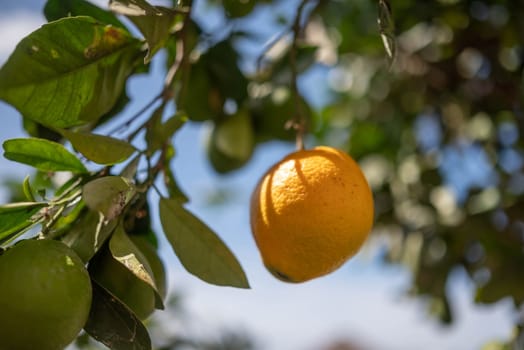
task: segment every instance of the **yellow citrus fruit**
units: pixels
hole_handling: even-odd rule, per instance
[[[22,240],[0,256],[0,350],[56,350],[64,348],[75,339],[87,320],[90,308],[92,296],[91,281],[83,263],[74,251],[61,242],[45,239],[47,240]]]
[[[271,168],[263,177],[252,195],[250,213],[251,229],[265,266],[277,277],[288,282],[302,282],[325,275],[340,267],[343,263],[356,254],[366,239],[372,227],[374,211],[372,194],[368,184],[358,164],[344,152],[330,147],[321,146],[308,150],[301,150],[290,154]]]

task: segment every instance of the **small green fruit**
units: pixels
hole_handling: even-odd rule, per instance
[[[241,110],[235,114],[227,117],[220,121],[215,122],[210,136],[207,143],[207,153],[211,164],[216,171],[220,173],[225,173],[239,168],[245,164],[250,159],[255,147],[255,138],[250,115],[245,111]]]
[[[74,251],[59,241],[47,240],[26,240],[19,242],[0,256],[0,350],[56,350],[63,349],[74,340],[86,322],[89,314],[92,296],[91,282],[83,263]]]

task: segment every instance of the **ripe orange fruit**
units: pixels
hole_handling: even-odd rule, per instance
[[[263,177],[252,195],[250,213],[251,229],[265,266],[278,278],[288,282],[303,282],[332,272],[357,253],[371,231],[374,213],[372,193],[366,180],[357,163],[344,152],[330,147],[321,146],[308,150],[301,150],[290,154],[271,168]]]
[[[19,242],[0,256],[0,349],[35,350],[55,350],[64,348],[75,339],[87,320],[90,309],[92,294],[90,278],[81,260],[74,251],[62,243],[54,240],[45,239],[43,240],[25,240]]]

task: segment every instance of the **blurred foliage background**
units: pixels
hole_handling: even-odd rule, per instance
[[[493,303],[505,298],[511,298],[520,317],[515,320],[515,336],[506,346],[518,349],[524,348],[523,316],[524,282],[524,144],[521,136],[524,132],[523,100],[524,1],[481,1],[449,0],[431,1],[397,0],[390,3],[391,18],[382,18],[382,28],[376,23],[387,3],[367,0],[347,1],[305,1],[304,15],[308,20],[298,39],[296,66],[299,74],[300,103],[293,102],[293,92],[289,82],[292,75],[289,56],[293,41],[289,36],[281,35],[257,61],[259,69],[243,71],[248,78],[246,97],[216,86],[224,101],[233,100],[245,117],[250,117],[254,137],[250,144],[278,138],[291,140],[295,137],[282,126],[298,111],[309,119],[309,144],[324,143],[343,148],[360,162],[373,188],[376,201],[376,237],[385,238],[388,248],[383,258],[388,262],[405,264],[413,273],[412,294],[430,299],[428,311],[444,323],[452,323],[454,316],[445,290],[448,277],[453,269],[465,269],[476,286],[475,302]],[[248,1],[242,2],[211,2],[225,7],[225,17],[234,29],[230,33],[231,48],[248,61],[251,56],[242,51],[242,42],[256,33],[241,25],[270,3]],[[249,157],[250,152],[227,163],[228,152],[217,152],[212,141],[210,159],[217,171],[226,172],[241,166]],[[390,66],[380,35],[382,29],[394,36],[395,59]],[[326,83],[310,86],[300,78],[319,71]],[[226,128],[220,113],[214,121],[214,140],[220,139],[220,127]],[[277,17],[274,22],[291,26],[296,12],[290,17]],[[219,46],[213,46],[202,58],[219,53]],[[235,78],[235,88],[244,83],[241,78]],[[210,81],[213,81],[212,67],[208,67]],[[221,66],[221,70],[233,72],[231,68]]]

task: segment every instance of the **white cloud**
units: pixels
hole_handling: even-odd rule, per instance
[[[44,17],[39,12],[25,11],[8,12],[0,14],[0,64],[6,61],[8,57],[13,51],[18,43],[21,39],[40,27],[45,21]]]

